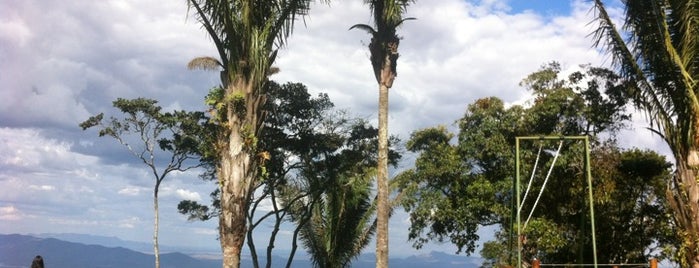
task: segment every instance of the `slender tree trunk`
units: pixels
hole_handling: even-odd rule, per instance
[[[253,235],[253,230],[249,229],[255,227],[252,223],[251,215],[247,215],[248,218],[247,221],[249,225],[248,230],[247,228],[246,233],[247,240],[246,242],[249,250],[253,268],[259,268],[259,261],[255,245]]]
[[[680,249],[688,267],[699,268],[699,176],[698,167],[693,167],[682,159],[678,159],[677,173],[674,179],[671,187],[675,189],[668,189],[668,199],[674,211],[675,219],[681,232],[680,234],[683,244]]]
[[[378,136],[378,158],[377,181],[377,189],[378,193],[377,198],[377,235],[376,256],[377,260],[376,265],[377,268],[388,268],[388,224],[389,219],[388,184],[388,105],[389,87],[383,83],[381,83],[379,90]]]
[[[159,227],[159,218],[158,195],[158,190],[159,186],[156,182],[156,185],[154,191],[154,197],[153,201],[154,209],[154,225],[153,242],[155,261],[155,268],[159,268],[160,266],[159,249],[158,239]]]

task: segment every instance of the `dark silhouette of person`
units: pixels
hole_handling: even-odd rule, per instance
[[[37,255],[33,260],[31,267],[32,268],[44,268],[44,264],[43,259],[40,255]]]

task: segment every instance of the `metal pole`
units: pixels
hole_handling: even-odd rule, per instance
[[[589,139],[586,135],[584,139],[585,143],[585,163],[587,176],[588,192],[590,210],[591,224],[591,229],[593,252],[593,263],[595,268],[597,268],[597,257],[596,236],[595,227],[594,204],[593,199],[592,180],[591,169],[590,150]]]
[[[510,265],[514,263],[515,243],[515,228],[517,213],[516,205],[517,199],[515,196],[516,187],[515,186],[517,181],[516,176],[512,176],[511,195],[511,213],[509,221],[509,227],[508,250],[508,258],[507,260]],[[517,158],[515,161],[518,162]]]
[[[518,247],[517,254],[517,267],[521,268],[522,260],[522,252],[521,229],[521,222],[520,213],[518,209],[521,205],[520,192],[520,185],[519,187],[520,179],[520,171],[519,173],[520,165],[519,159],[520,153],[519,147],[520,143],[520,137],[516,137],[516,152],[515,150],[516,158],[515,164],[516,166],[516,177],[514,186],[514,190],[516,197],[516,208],[512,208],[516,210],[517,234],[517,243]]]

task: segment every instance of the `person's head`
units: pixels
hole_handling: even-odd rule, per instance
[[[33,260],[31,267],[32,268],[44,268],[44,264],[43,259],[41,256],[37,255]]]

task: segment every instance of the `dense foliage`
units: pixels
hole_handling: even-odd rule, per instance
[[[635,261],[647,257],[649,247],[662,245],[667,241],[671,224],[666,212],[663,180],[668,178],[669,166],[661,156],[647,151],[625,151],[616,147],[614,135],[628,117],[624,112],[626,83],[610,71],[587,66],[563,79],[559,78],[561,68],[554,62],[523,79],[521,85],[533,93],[533,98],[527,107],[515,105],[507,108],[501,100],[495,97],[480,99],[469,106],[463,118],[457,121],[460,129],[457,137],[442,126],[413,132],[406,148],[419,154],[414,167],[398,176],[404,194],[403,205],[411,215],[410,237],[418,248],[429,240],[452,242],[461,251],[473,253],[480,238],[476,233],[481,226],[496,225],[500,228],[495,241],[486,244],[481,254],[487,259],[486,266],[509,262],[517,238],[510,236],[512,228],[515,137],[538,135],[590,135],[593,140],[592,152],[593,188],[598,226],[598,249],[600,261],[615,262]],[[550,263],[575,261],[591,263],[590,220],[586,197],[586,183],[584,175],[584,148],[581,142],[566,141],[562,143],[562,149],[540,201],[522,236],[526,258],[536,257]],[[521,208],[524,220],[533,206],[533,202],[552,163],[559,141],[521,143],[523,172],[528,180],[538,156],[540,162],[529,199]],[[614,241],[625,241],[622,248]],[[537,154],[540,145],[544,150]],[[632,230],[636,235],[627,235]]]
[[[348,117],[345,112],[333,110],[334,106],[325,93],[312,98],[304,85],[297,83],[278,84],[271,81],[266,86],[268,100],[263,109],[266,115],[263,125],[265,129],[259,144],[260,149],[269,154],[259,171],[254,193],[251,197],[249,210],[246,216],[250,228],[247,235],[247,243],[252,253],[254,266],[260,265],[253,234],[261,224],[273,227],[267,242],[266,263],[270,266],[276,235],[283,229],[282,222],[293,221],[293,246],[286,265],[290,265],[297,247],[297,238],[301,241],[317,265],[324,267],[343,267],[349,264],[369,241],[375,228],[374,216],[375,206],[371,192],[371,180],[375,175],[377,136],[377,130],[361,120]],[[181,201],[177,209],[191,219],[206,220],[219,215],[219,191],[212,194],[212,206],[207,206],[188,200]],[[390,163],[395,164],[400,156],[397,152],[390,151]],[[260,209],[263,202],[271,203],[272,210]]]

